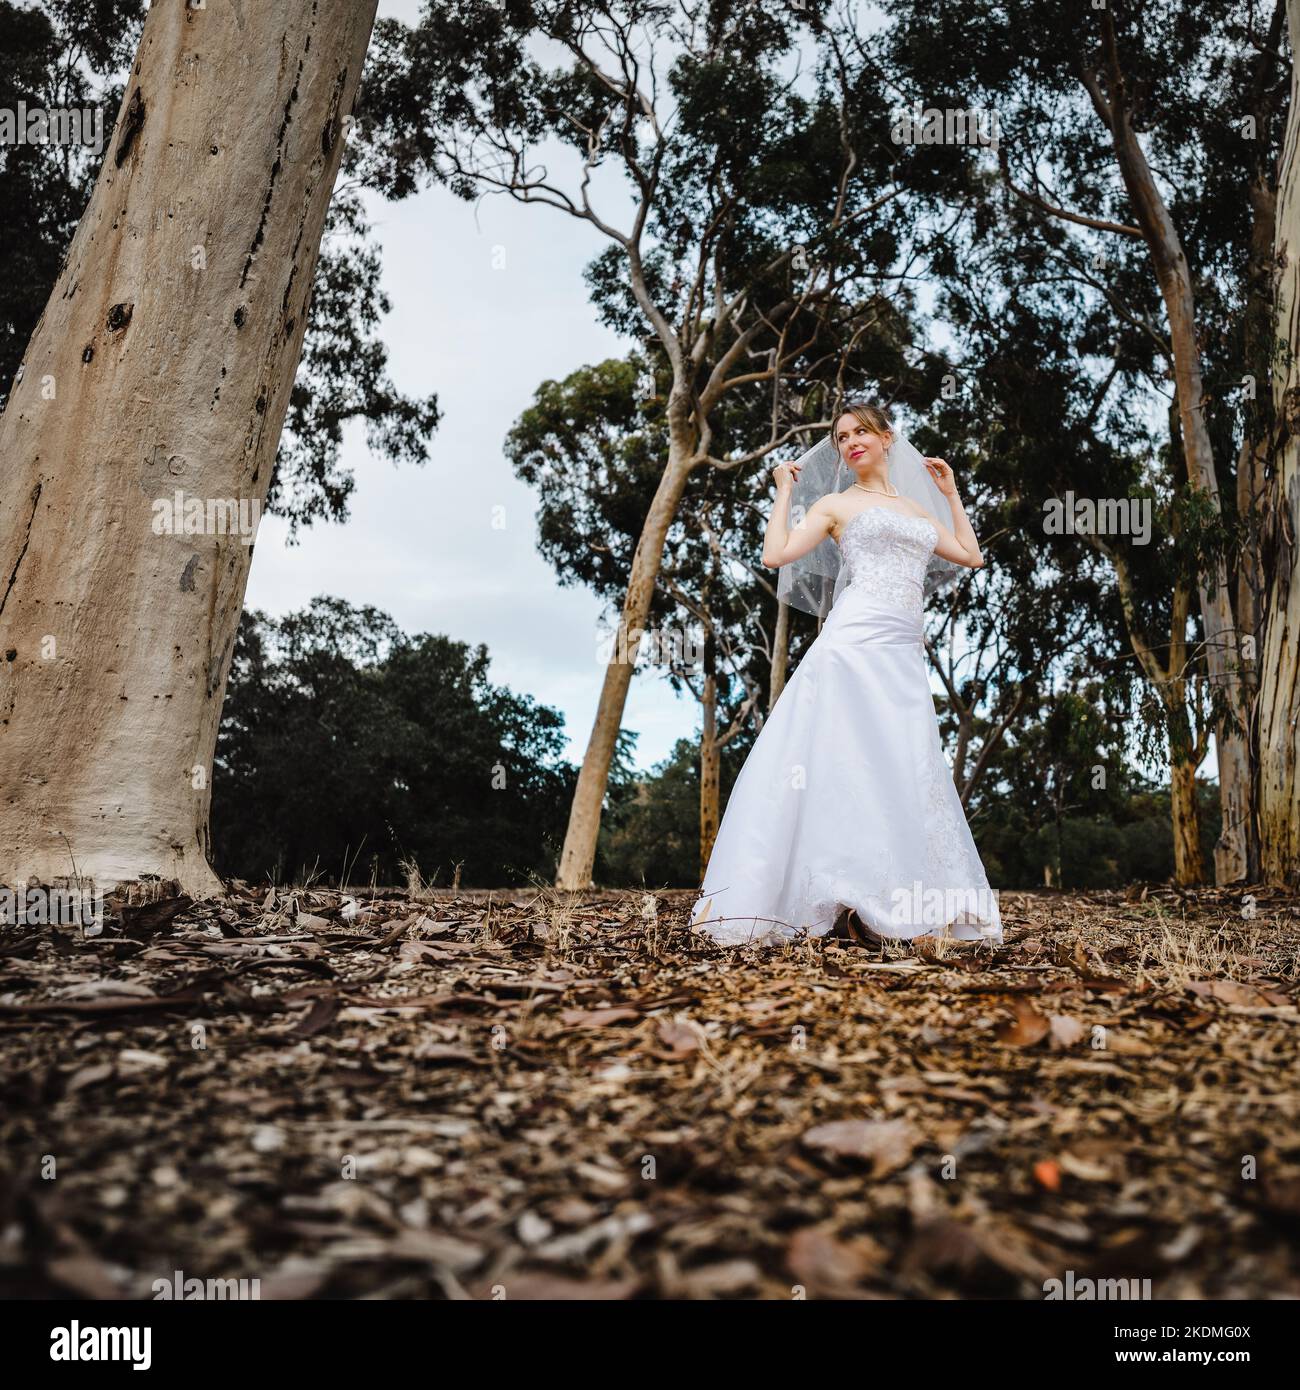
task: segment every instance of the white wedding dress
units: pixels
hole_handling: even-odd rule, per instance
[[[773,707],[733,787],[692,916],[692,927],[718,942],[740,944],[826,934],[843,908],[852,908],[876,934],[903,939],[929,935],[1001,940],[1001,920],[943,752],[923,649],[923,580],[939,534],[929,520],[872,504],[853,516],[842,528],[840,546],[850,579]]]

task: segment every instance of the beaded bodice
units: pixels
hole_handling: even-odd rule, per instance
[[[900,513],[884,506],[870,506],[855,515],[842,527],[839,544],[850,576],[847,588],[866,592],[886,605],[921,615],[927,565],[938,539],[937,528],[928,519]]]

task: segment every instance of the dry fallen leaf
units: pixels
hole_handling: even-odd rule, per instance
[[[667,1056],[674,1059],[687,1056],[697,1051],[700,1045],[700,1038],[697,1030],[687,1023],[677,1020],[664,1018],[660,1020],[656,1029],[659,1040],[668,1048]]]
[[[1050,1046],[1055,1049],[1063,1049],[1075,1046],[1085,1036],[1087,1029],[1077,1020],[1069,1016],[1053,1015],[1049,1017],[1050,1037]]]
[[[1229,979],[1191,982],[1188,987],[1191,992],[1201,997],[1211,998],[1227,1004],[1245,1007],[1257,1007],[1286,1005],[1290,1002],[1289,997],[1279,990],[1261,988]]]
[[[563,1011],[559,1017],[566,1028],[583,1028],[600,1029],[612,1023],[641,1018],[639,1010],[622,1007],[611,1007],[596,1010],[568,1009]]]
[[[1019,1048],[1027,1048],[1035,1046],[1048,1036],[1051,1026],[1050,1019],[1022,1001],[1015,1001],[1013,1006],[1014,1020],[1001,1022],[998,1026],[995,1035],[998,1041],[1006,1045]]]
[[[795,1232],[787,1246],[786,1263],[795,1282],[803,1286],[815,1297],[841,1298],[851,1296],[861,1283],[888,1263],[888,1252],[869,1236],[847,1241],[839,1239],[829,1229],[808,1227]]]
[[[879,1120],[849,1119],[818,1125],[802,1136],[802,1145],[811,1151],[823,1153],[835,1158],[869,1161],[872,1165],[871,1177],[879,1180],[907,1164],[921,1137],[907,1119]]]

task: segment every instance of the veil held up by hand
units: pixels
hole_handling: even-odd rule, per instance
[[[849,578],[838,544],[828,536],[807,554],[779,569],[777,586],[778,598],[821,619],[828,612]],[[815,502],[827,494],[842,492],[856,483],[855,471],[844,462],[830,436],[825,436],[795,461],[802,466],[791,491],[790,528],[797,528]],[[886,453],[890,484],[903,496],[917,502],[931,519],[945,528],[952,529],[951,507],[926,467],[922,456],[895,426],[893,441]],[[960,574],[962,567],[937,555],[930,556],[923,588],[927,597],[950,586]]]

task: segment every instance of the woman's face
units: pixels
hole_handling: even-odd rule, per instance
[[[849,411],[840,417],[836,427],[836,442],[841,456],[850,467],[859,468],[877,466],[883,463],[889,439],[876,433]]]

